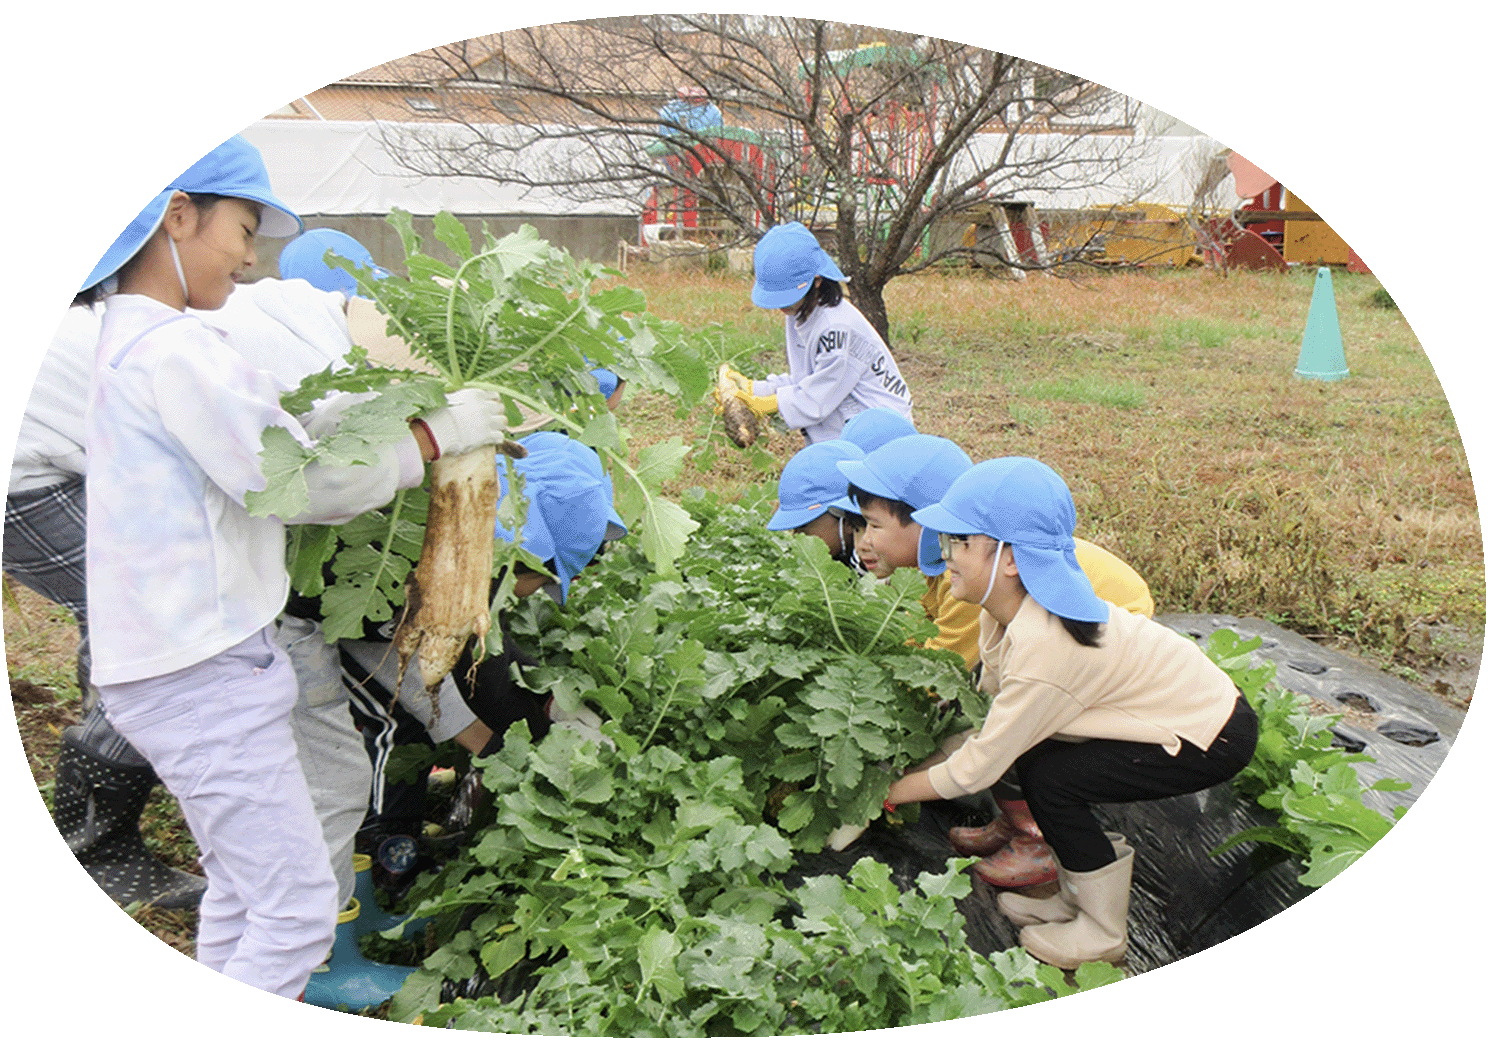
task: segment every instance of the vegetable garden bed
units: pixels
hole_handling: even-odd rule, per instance
[[[391,1005],[390,1018],[461,1028],[591,1036],[707,1036],[806,1033],[905,1025],[1014,1007],[1120,978],[1119,970],[1093,964],[1068,977],[1018,950],[1016,929],[995,911],[993,890],[967,877],[945,838],[946,828],[990,817],[986,797],[880,812],[885,781],[967,720],[937,709],[931,693],[980,717],[978,698],[955,660],[911,643],[927,632],[912,573],[874,584],[827,560],[822,546],[765,530],[766,492],[756,489],[730,505],[697,493],[683,504],[700,527],[670,578],[655,574],[633,547],[621,546],[583,577],[563,609],[544,604],[513,618],[512,627],[545,667],[532,680],[602,712],[613,750],[557,728],[537,745],[515,724],[502,753],[477,765],[486,792],[457,855],[414,887],[415,915],[431,917],[422,966]],[[1356,756],[1333,744],[1333,718],[1308,715],[1301,697],[1274,684],[1274,668],[1251,669],[1250,645],[1219,631],[1209,649],[1256,701],[1268,734],[1256,762],[1233,783],[1186,797],[1100,809],[1105,824],[1126,833],[1137,852],[1126,973],[1150,970],[1227,939],[1299,900],[1389,830],[1392,820],[1362,805]],[[1283,784],[1292,797],[1312,796],[1309,833],[1273,824]],[[872,820],[867,832],[844,852],[822,848],[837,824]],[[1370,796],[1383,800],[1398,790],[1392,778]]]

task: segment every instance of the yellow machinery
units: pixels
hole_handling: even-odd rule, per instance
[[[1349,260],[1349,246],[1321,218],[1301,219],[1287,217],[1284,224],[1283,258],[1289,263],[1324,264],[1347,264]],[[1289,189],[1286,189],[1283,207],[1287,213],[1311,213],[1311,209]]]

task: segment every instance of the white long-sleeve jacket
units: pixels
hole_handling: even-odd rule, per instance
[[[143,679],[186,667],[240,642],[275,619],[288,594],[283,521],[248,515],[244,495],[265,485],[259,459],[263,429],[278,425],[309,445],[305,426],[279,407],[279,397],[293,382],[254,367],[200,317],[178,312],[145,296],[117,295],[108,298],[98,342],[86,423],[88,515],[88,599],[94,682],[102,685]],[[396,490],[419,483],[424,471],[412,434],[369,467],[311,468],[306,475],[313,504],[297,521],[342,522],[391,500]]]
[[[303,280],[282,281],[267,279],[237,286],[222,309],[210,312],[190,311],[224,334],[229,344],[255,366],[273,373],[281,382],[293,387],[305,376],[333,364],[340,365],[351,344],[342,294],[318,290]],[[70,307],[41,362],[20,426],[7,491],[17,493],[57,484],[85,474],[84,415],[104,308]]]
[[[788,315],[785,325],[788,374],[772,374],[753,385],[755,396],[777,395],[779,414],[787,426],[804,430],[808,441],[813,443],[838,437],[847,419],[867,408],[884,406],[912,420],[911,394],[888,347],[856,307],[844,299],[835,306],[815,308],[803,324]]]

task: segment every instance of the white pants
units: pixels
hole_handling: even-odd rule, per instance
[[[282,614],[273,642],[288,653],[298,685],[298,698],[290,717],[297,753],[324,836],[343,908],[353,896],[356,881],[352,862],[356,836],[366,815],[372,786],[372,764],[362,736],[353,719],[337,646],[326,642],[319,622]]]
[[[340,901],[324,838],[297,755],[289,720],[298,693],[290,659],[265,630],[212,658],[163,676],[100,688],[110,721],[150,763],[179,803],[198,846],[208,885],[200,907],[196,957],[200,963],[265,991],[291,998],[301,995],[312,970],[324,960],[333,943]]]

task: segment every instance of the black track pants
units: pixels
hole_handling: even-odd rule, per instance
[[[1257,716],[1243,697],[1239,697],[1232,715],[1207,751],[1185,740],[1178,755],[1172,757],[1160,745],[1103,739],[1074,743],[1044,740],[1020,757],[1015,766],[1027,803],[1046,840],[1066,871],[1089,872],[1115,861],[1114,849],[1091,811],[1090,805],[1158,799],[1192,793],[1228,780],[1245,767],[1255,751],[1258,731]]]

